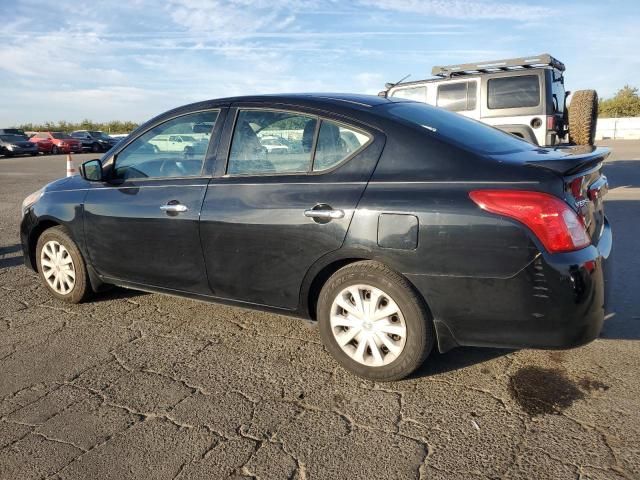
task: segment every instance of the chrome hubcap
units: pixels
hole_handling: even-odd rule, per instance
[[[343,351],[351,358],[359,363],[369,366],[383,366],[389,364],[398,358],[405,346],[407,333],[405,320],[400,309],[393,299],[383,291],[370,285],[361,284],[347,287],[338,294],[332,304],[330,318],[331,330],[336,341]]]
[[[43,276],[48,285],[56,292],[60,294],[65,295],[72,291],[75,285],[76,274],[75,269],[71,255],[65,247],[54,239],[45,243],[42,249],[40,258]]]

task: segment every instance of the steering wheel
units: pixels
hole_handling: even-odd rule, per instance
[[[161,176],[166,177],[171,177],[186,176],[187,174],[186,169],[180,160],[174,159],[166,159],[168,160],[163,160],[160,166],[160,172]]]

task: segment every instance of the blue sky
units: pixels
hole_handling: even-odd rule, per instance
[[[602,96],[610,96],[625,83],[640,86],[640,0],[603,1],[397,0],[255,0],[168,0],[82,1],[0,0],[0,40],[0,126],[32,121],[92,119],[98,121],[115,119],[141,121],[172,107],[207,98],[258,93],[314,91],[378,92],[386,81],[397,80],[409,73],[412,79],[428,78],[432,65],[496,59],[549,52],[567,64],[566,83],[568,89],[596,88]]]

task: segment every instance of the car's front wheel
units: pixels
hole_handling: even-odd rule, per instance
[[[378,262],[364,261],[348,265],[335,273],[325,284],[320,294],[317,310],[320,333],[326,347],[342,366],[357,375],[371,380],[388,381],[400,379],[410,374],[423,363],[433,347],[435,337],[431,319],[423,302],[405,278]]]
[[[53,227],[41,233],[36,246],[36,259],[39,274],[44,284],[53,296],[61,300],[71,303],[79,303],[86,299],[90,292],[90,287],[85,264],[79,249],[63,227]]]
[[[57,146],[53,146],[51,152],[54,156],[55,155],[59,154],[59,148]]]

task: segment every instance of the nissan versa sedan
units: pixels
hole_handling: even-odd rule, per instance
[[[25,199],[22,208],[21,239],[26,265],[37,271],[53,297],[69,302],[80,302],[109,285],[177,295],[308,318],[317,321],[326,348],[348,371],[373,380],[395,380],[406,376],[423,363],[435,345],[442,352],[461,345],[504,347],[568,348],[596,339],[603,323],[605,291],[604,267],[612,248],[612,233],[602,207],[608,184],[600,169],[609,152],[605,149],[541,148],[460,115],[408,100],[355,95],[299,94],[232,98],[202,102],[171,110],[145,123],[105,155],[82,164],[79,175],[54,181]],[[172,135],[187,135],[207,148],[183,150],[153,148]],[[270,150],[259,140],[268,136],[287,136],[290,148]]]

